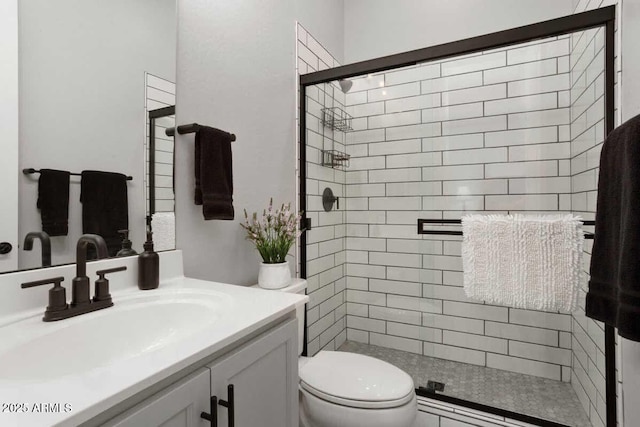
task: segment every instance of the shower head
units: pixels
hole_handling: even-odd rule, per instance
[[[345,79],[342,79],[338,81],[342,91],[346,94],[351,88],[353,84],[353,81]]]

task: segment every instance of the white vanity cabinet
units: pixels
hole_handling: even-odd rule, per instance
[[[182,427],[207,426],[209,423],[200,417],[201,412],[209,410],[210,370],[201,367],[197,372],[157,393],[104,425],[111,427],[139,427],[143,426]]]
[[[109,427],[204,427],[208,426],[227,427],[298,427],[297,319],[291,319],[245,343],[200,368],[196,372],[164,389],[106,423]],[[210,404],[216,403],[217,423],[203,419],[200,414],[211,412]]]

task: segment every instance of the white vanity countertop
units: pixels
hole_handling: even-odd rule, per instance
[[[6,346],[21,346],[32,351],[19,357],[5,358],[0,371],[0,426],[75,426],[90,419],[152,385],[226,347],[253,332],[295,310],[296,305],[309,301],[306,296],[224,284],[181,277],[160,282],[159,290],[143,291],[133,288],[112,292],[115,307],[56,322],[42,323],[42,310],[22,312],[19,332],[4,320],[4,327],[0,327],[0,364]],[[190,323],[176,322],[176,329],[165,329],[169,338],[161,337],[152,342],[131,346],[121,337],[109,337],[109,330],[101,336],[101,330],[91,331],[91,337],[108,352],[113,341],[115,350],[112,362],[74,372],[74,366],[82,366],[83,345],[91,346],[91,342],[82,341],[76,348],[56,348],[56,332],[68,325],[77,326],[106,324],[98,316],[106,317],[120,302],[132,306],[119,321],[123,326],[110,324],[111,330],[122,330],[123,336],[129,333],[127,326],[135,323],[141,342],[147,337],[140,325],[148,325],[151,330],[158,316],[153,315],[154,311],[137,310],[135,304],[146,303],[145,299],[163,298],[169,302],[191,296],[205,295],[216,303],[208,304],[220,315],[211,320],[205,311],[200,315],[206,325],[193,320],[193,331]],[[12,367],[29,360],[37,368],[37,359],[53,358],[60,371],[55,369],[43,370],[43,374],[34,373],[31,378],[23,373],[13,376]],[[59,403],[60,407],[49,413],[35,413],[33,405]],[[34,349],[27,338],[30,334],[45,335],[43,348]],[[119,345],[124,349],[135,348],[134,352],[125,356],[116,353]],[[101,358],[104,350],[97,354],[86,351],[90,358]],[[19,408],[26,408],[28,413],[14,413]],[[65,412],[65,403],[72,407],[69,412]]]

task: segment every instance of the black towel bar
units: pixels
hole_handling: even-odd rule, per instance
[[[418,219],[417,222],[418,230],[418,234],[433,235],[454,235],[461,236],[463,235],[462,231],[444,230],[424,230],[423,224],[437,224],[441,225],[446,224],[461,224],[461,219]],[[594,226],[596,221],[592,220],[583,220],[583,224],[587,226]],[[593,240],[594,234],[590,232],[585,232],[585,239]]]
[[[177,134],[181,134],[196,133],[200,128],[202,126],[196,123],[181,125],[176,127],[166,128],[165,132],[167,136],[174,136],[177,130]],[[236,135],[231,133],[231,141],[236,141]]]
[[[26,168],[22,170],[23,174],[28,175],[36,173],[40,173],[40,170],[39,170],[32,168]],[[81,173],[70,173],[70,175],[75,176],[81,176]],[[128,175],[126,179],[129,181],[133,181],[133,177]]]

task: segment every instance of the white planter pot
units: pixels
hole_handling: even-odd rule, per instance
[[[291,285],[291,275],[288,261],[276,264],[261,263],[259,271],[258,282],[259,286],[266,289],[279,289]]]

